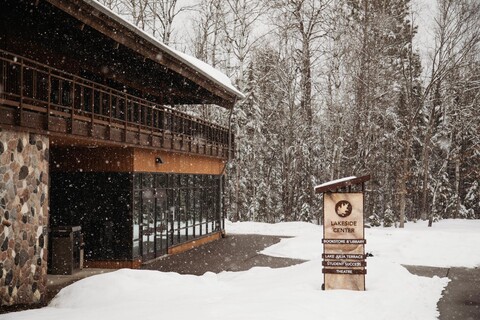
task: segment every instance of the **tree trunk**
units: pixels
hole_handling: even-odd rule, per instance
[[[426,221],[427,215],[427,207],[428,185],[429,175],[431,138],[432,138],[436,120],[436,108],[440,106],[441,102],[440,90],[441,86],[441,81],[437,81],[433,102],[432,105],[426,134],[424,139],[423,150],[422,164],[423,184],[422,188],[421,209],[420,207],[421,215],[421,219]]]
[[[457,219],[459,215],[460,211],[461,204],[459,191],[460,179],[460,158],[458,155],[455,161],[455,191],[456,203],[456,207],[454,213],[454,219]]]
[[[432,207],[429,214],[428,227],[432,227],[433,223],[434,214],[435,210],[435,205],[437,194],[437,192],[439,183],[437,180],[433,194],[432,203]]]
[[[412,129],[408,127],[407,134],[407,138],[405,142],[405,154],[402,163],[402,170],[400,176],[400,181],[399,186],[400,192],[399,205],[400,209],[399,216],[399,227],[404,229],[405,215],[406,201],[407,189],[407,185],[409,174],[409,162],[411,146],[412,141],[413,137]]]

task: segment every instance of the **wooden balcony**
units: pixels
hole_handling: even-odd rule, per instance
[[[159,149],[196,154],[227,159],[229,151],[233,153],[233,137],[226,128],[219,126],[147,100],[95,82],[56,69],[2,50],[0,51],[0,126],[20,128],[44,134],[90,140],[96,142],[138,147]]]

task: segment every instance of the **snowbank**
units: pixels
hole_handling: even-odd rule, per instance
[[[323,230],[319,226],[311,223],[303,222],[283,222],[274,224],[257,222],[241,222],[233,223],[227,220],[225,224],[226,234],[254,234],[278,236],[286,236],[290,237],[301,236],[307,233],[310,234],[312,233],[317,234]]]
[[[302,264],[286,268],[276,269],[256,267],[244,272],[207,273],[200,277],[153,271],[123,270],[91,277],[77,282],[61,291],[47,308],[3,315],[0,319],[17,320],[62,320],[99,319],[103,320],[160,319],[267,319],[401,319],[435,319],[439,316],[436,306],[449,279],[445,278],[427,278],[410,274],[400,263],[445,266],[471,266],[480,265],[480,251],[477,247],[480,242],[480,221],[448,220],[434,224],[433,228],[427,228],[425,223],[408,223],[405,229],[385,228],[367,229],[367,250],[375,255],[367,260],[366,292],[357,292],[341,290],[322,291],[321,241],[322,231],[320,226],[301,222],[276,224],[250,223],[226,223],[227,233],[252,233],[295,237],[283,240],[278,244],[263,250],[266,254],[310,260]]]
[[[321,260],[313,260],[303,264],[281,269],[255,268],[245,272],[226,272],[219,274],[207,273],[200,277],[152,271],[123,270],[91,277],[78,282],[62,290],[48,308],[4,315],[4,319],[29,320],[80,320],[87,319],[118,320],[143,319],[230,319],[234,320],[275,319],[391,319],[435,319],[438,315],[436,304],[448,280],[435,277],[431,279],[412,275],[400,265],[378,258],[368,262],[369,273],[366,292],[342,291],[322,291]],[[408,308],[399,307],[400,303]]]

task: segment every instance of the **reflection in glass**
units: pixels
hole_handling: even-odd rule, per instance
[[[136,191],[134,191],[133,196],[132,225],[133,223],[133,246],[132,253],[134,258],[140,256],[140,243],[139,239],[140,235],[140,225],[141,205],[141,201],[140,192]]]

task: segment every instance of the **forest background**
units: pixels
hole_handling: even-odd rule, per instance
[[[347,176],[370,174],[365,208],[371,223],[398,224],[401,228],[405,222],[421,219],[461,218],[480,219],[480,0],[125,0],[97,0],[102,4],[166,44],[206,62],[227,74],[247,98],[237,102],[232,114],[215,106],[182,109],[199,117],[228,126],[231,121],[235,139],[235,158],[228,164],[226,204],[228,219],[272,222],[285,221],[320,221],[322,196],[314,194],[314,186],[323,182]]]

